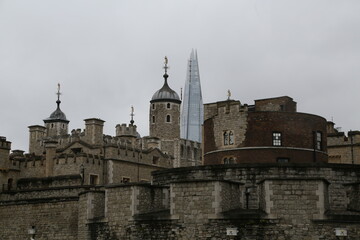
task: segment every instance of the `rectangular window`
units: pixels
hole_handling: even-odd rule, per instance
[[[159,161],[159,157],[155,156],[153,156],[152,163],[156,165],[156,163],[157,165]]]
[[[285,158],[279,157],[281,158],[277,158],[277,162],[280,163],[285,163],[289,162],[289,158]]]
[[[128,177],[123,177],[122,179],[122,183],[129,183],[130,182],[130,178]]]
[[[322,150],[322,133],[320,132],[316,132],[316,149],[318,150]]]
[[[99,184],[98,181],[98,175],[96,175],[90,174],[90,185],[94,185]]]
[[[273,146],[280,146],[282,145],[282,141],[281,134],[280,132],[273,132]]]

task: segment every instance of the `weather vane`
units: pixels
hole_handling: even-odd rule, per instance
[[[164,65],[165,73],[167,73],[167,69],[170,68],[166,65],[168,64],[168,59],[166,55],[165,58],[165,62],[164,60],[165,67]]]
[[[131,112],[130,117],[131,115],[131,121],[130,122],[132,126],[134,122],[133,118],[135,114],[134,113],[134,108],[135,107],[131,106]]]
[[[59,99],[61,94],[60,89],[60,83],[58,83],[57,91],[56,95],[58,96],[58,101]]]

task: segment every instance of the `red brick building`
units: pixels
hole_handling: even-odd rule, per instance
[[[204,164],[258,163],[291,162],[327,162],[326,120],[320,116],[304,113],[300,113],[296,111],[296,104],[291,97],[283,97],[255,100],[255,105],[242,105],[239,101],[231,100],[207,104],[205,104],[204,109],[205,114],[204,121]]]

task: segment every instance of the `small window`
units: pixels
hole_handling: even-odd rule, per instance
[[[90,174],[90,182],[89,180],[90,185],[94,185],[99,184],[98,181],[98,175]]]
[[[228,136],[229,136],[227,132],[225,131],[223,134],[223,139],[224,145],[229,145]]]
[[[167,123],[171,122],[171,117],[172,116],[168,115],[166,117],[166,122],[169,122]]]
[[[122,183],[129,183],[131,179],[128,177],[123,177],[122,179]]]
[[[316,149],[318,150],[322,150],[322,133],[320,132],[316,132]]]
[[[155,156],[154,157],[153,155],[152,164],[157,165],[159,162],[159,157]]]
[[[180,153],[181,157],[184,157],[184,147],[182,144],[180,148]]]
[[[281,133],[279,132],[273,132],[273,146],[282,146],[282,142]]]
[[[233,145],[234,143],[234,138],[233,133],[231,130],[229,133],[229,145]]]
[[[187,148],[187,158],[190,159],[191,159],[191,149],[189,145]]]
[[[7,183],[8,190],[12,190],[13,180],[14,179],[10,178],[8,180],[8,185]]]
[[[154,111],[155,108],[155,104],[152,104],[152,108]]]
[[[234,164],[235,162],[234,158],[232,157],[225,157],[223,161],[224,164]]]
[[[280,163],[285,163],[289,162],[289,158],[285,158],[279,157],[281,158],[277,158],[277,162]]]
[[[51,125],[51,128],[55,127],[54,126],[53,122]]]
[[[74,154],[77,154],[82,152],[82,148],[73,148],[71,149]]]
[[[167,109],[170,109],[171,108],[171,104],[169,103],[167,103]]]
[[[152,123],[155,123],[155,116],[152,116]]]

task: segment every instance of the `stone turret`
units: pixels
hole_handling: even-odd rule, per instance
[[[60,92],[60,84],[58,84],[58,93],[57,91],[58,98],[56,102],[57,104],[57,109],[51,114],[49,118],[44,119],[44,121],[46,129],[46,136],[49,137],[64,135],[68,134],[68,126],[69,120],[66,119],[66,115],[60,110],[60,102],[61,104],[60,97],[61,93]]]
[[[9,155],[11,148],[11,142],[6,140],[6,137],[4,137],[0,136],[0,169],[7,169],[9,166]]]
[[[170,140],[176,139],[180,138],[180,109],[181,101],[177,93],[169,87],[168,83],[167,64],[167,58],[165,58],[165,64],[164,68],[165,70],[164,79],[164,83],[163,87],[156,92],[153,96],[150,102],[150,113],[149,117],[150,131],[150,137],[156,137],[161,139]]]
[[[33,125],[28,127],[29,129],[29,152],[30,154],[41,155],[43,152],[43,146],[41,146],[40,141],[45,137],[46,131],[46,127],[38,125]]]
[[[103,145],[103,130],[104,122],[106,122],[102,120],[97,118],[84,119],[86,127],[85,130],[85,136],[86,142],[93,145],[97,145],[99,146]]]
[[[46,158],[46,162],[45,175],[46,177],[50,177],[53,176],[54,159],[56,155],[56,153],[57,141],[47,141],[45,142]]]

